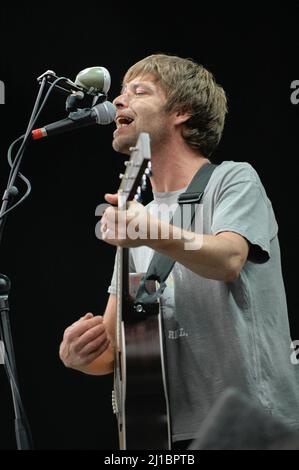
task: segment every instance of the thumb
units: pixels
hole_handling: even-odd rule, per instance
[[[118,201],[118,197],[117,193],[113,194],[107,193],[104,197],[106,201],[113,205],[117,205]]]
[[[89,312],[85,314],[82,318],[83,319],[91,319],[94,315],[91,313]]]

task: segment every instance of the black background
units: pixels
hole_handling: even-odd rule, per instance
[[[85,67],[102,64],[110,71],[112,82],[109,96],[111,100],[118,94],[123,74],[131,64],[151,53],[164,52],[193,58],[211,70],[228,94],[229,112],[223,139],[215,155],[216,163],[225,160],[248,161],[256,168],[272,201],[279,225],[283,267],[289,310],[292,338],[299,339],[297,287],[298,246],[297,225],[297,176],[299,107],[290,102],[291,82],[299,79],[297,26],[299,10],[296,2],[264,9],[247,7],[226,9],[206,8],[201,1],[162,12],[151,4],[133,7],[125,4],[95,8],[88,4],[62,11],[56,7],[0,7],[1,43],[0,78],[5,84],[5,104],[0,106],[0,187],[2,195],[8,175],[7,151],[11,142],[24,132],[38,91],[37,77],[49,69],[72,79]],[[37,449],[117,449],[116,427],[111,410],[111,377],[92,377],[64,368],[58,357],[58,348],[65,327],[87,311],[102,313],[107,300],[107,289],[112,271],[114,248],[100,242],[94,235],[96,206],[102,202],[105,192],[115,192],[118,186],[118,174],[123,168],[123,157],[111,149],[111,136],[114,125],[86,128],[31,144],[26,153],[21,171],[31,180],[32,193],[23,205],[9,216],[0,250],[0,271],[11,278],[10,317],[22,395]],[[0,367],[0,449],[16,449],[11,394],[4,371]],[[39,121],[40,125],[66,117],[64,96],[54,93]]]

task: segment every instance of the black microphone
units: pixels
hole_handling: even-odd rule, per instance
[[[106,101],[91,108],[86,108],[70,113],[68,117],[32,131],[31,134],[33,140],[37,140],[45,137],[70,131],[77,128],[86,127],[95,124],[99,124],[106,125],[111,123],[114,121],[116,114],[116,108],[110,101]]]

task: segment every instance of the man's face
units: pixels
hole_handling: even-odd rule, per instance
[[[152,150],[166,143],[171,131],[171,116],[164,111],[164,105],[166,101],[166,97],[164,92],[151,74],[136,77],[125,84],[120,94],[113,102],[117,109],[116,122],[117,128],[113,134],[113,148],[120,153],[130,154],[129,148],[135,145],[140,132],[147,132],[150,134]]]

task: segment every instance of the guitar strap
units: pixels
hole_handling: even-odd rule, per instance
[[[178,198],[178,202],[179,206],[175,212],[170,222],[170,224],[176,225],[175,221],[182,220],[181,227],[186,230],[192,229],[192,226],[196,210],[196,205],[200,203],[204,193],[207,184],[211,176],[217,165],[208,163],[200,167],[187,188],[186,192],[182,193]],[[166,286],[165,282],[175,263],[175,260],[165,255],[155,252],[149,266],[146,274],[142,278],[137,293],[136,298],[134,303],[148,304],[157,301],[161,296]],[[154,280],[159,282],[160,286],[154,293],[149,293],[146,287],[146,280]],[[182,209],[184,204],[192,204],[191,209],[191,216],[188,221],[187,218],[181,216],[183,212]]]

